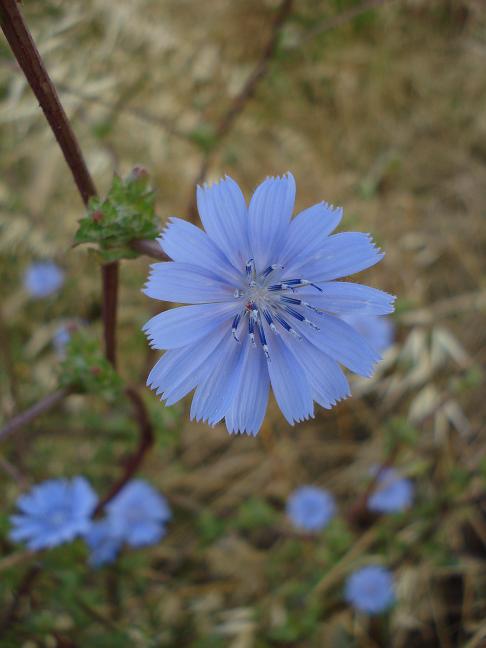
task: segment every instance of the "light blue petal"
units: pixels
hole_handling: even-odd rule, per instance
[[[211,186],[197,187],[197,204],[202,223],[209,237],[230,261],[236,269],[242,269],[249,257],[248,228],[248,211],[244,197],[236,182],[228,176]]]
[[[394,326],[392,321],[387,317],[380,317],[372,315],[363,314],[359,311],[354,311],[340,315],[340,317],[366,339],[370,346],[379,353],[383,353],[393,342],[394,338]]]
[[[165,534],[165,528],[160,521],[150,519],[134,525],[129,528],[127,533],[126,540],[127,544],[133,547],[141,547],[157,543]]]
[[[313,399],[320,405],[326,409],[330,409],[340,401],[352,395],[351,394],[348,382],[343,372],[337,362],[321,351],[315,346],[306,340],[297,340],[289,336],[287,342],[293,352],[299,359],[304,369],[310,386],[312,390]]]
[[[331,313],[343,314],[351,311],[363,314],[383,315],[393,312],[395,297],[385,292],[361,284],[340,281],[336,282],[326,282],[321,284],[322,292],[320,293],[315,290],[306,289],[298,292],[300,296],[315,307]]]
[[[367,341],[350,326],[338,318],[327,314],[322,314],[308,317],[321,329],[316,331],[298,321],[293,321],[294,327],[302,336],[310,341],[319,349],[338,362],[357,374],[368,377],[372,376],[374,364],[380,360],[379,354],[371,348]]]
[[[226,331],[224,327],[220,327],[208,335],[202,343],[194,344],[184,347],[167,351],[151,370],[147,380],[147,385],[153,389],[163,400],[167,400],[166,405],[172,405],[194,389],[201,380],[205,378],[211,367],[208,361],[215,348],[219,345]]]
[[[275,263],[287,238],[289,229],[289,222],[294,208],[296,187],[293,175],[289,173],[282,177],[270,177],[258,186],[252,197],[249,208],[249,229],[251,250],[258,271],[262,271],[270,264]]]
[[[236,343],[230,329],[211,358],[212,365],[211,371],[205,380],[199,384],[194,395],[190,411],[191,420],[206,421],[211,425],[215,425],[225,416],[232,404],[235,394],[243,364],[242,362],[244,345],[247,341],[246,337],[244,343]]]
[[[290,223],[287,239],[278,260],[285,267],[297,257],[307,258],[317,253],[325,243],[330,233],[337,227],[341,220],[343,212],[342,208],[337,208],[322,202],[311,207],[299,213]]]
[[[186,346],[193,344],[204,338],[224,322],[234,317],[237,309],[234,304],[228,303],[220,304],[207,304],[178,307],[161,313],[155,316],[144,325],[143,329],[151,343],[152,348],[159,349],[168,349]]]
[[[296,422],[308,419],[313,416],[313,402],[311,388],[308,382],[306,374],[300,362],[280,335],[274,335],[266,326],[266,335],[270,356],[268,367],[272,388],[277,402],[286,420],[292,425]]]
[[[203,230],[190,223],[172,216],[169,220],[167,227],[159,241],[161,247],[166,254],[176,262],[187,263],[199,266],[211,272],[216,272],[223,279],[230,282],[240,282],[241,276],[228,261],[224,255]]]
[[[371,235],[357,232],[343,232],[328,237],[326,241],[315,254],[309,257],[297,257],[286,270],[286,278],[301,277],[317,283],[336,279],[354,274],[372,266],[381,260],[384,255],[373,243]]]
[[[268,403],[269,387],[270,382],[266,360],[261,346],[254,348],[247,339],[243,342],[246,346],[244,353],[243,364],[239,383],[236,387],[236,395],[230,408],[225,417],[226,426],[230,433],[245,433],[255,436],[259,431],[263,421]]]
[[[152,265],[149,277],[143,291],[148,296],[155,299],[181,303],[193,303],[191,304],[228,301],[234,299],[235,286],[219,281],[214,274],[197,266],[185,263],[175,262],[160,262]]]
[[[73,511],[88,519],[95,508],[99,498],[87,480],[84,477],[78,476],[72,479],[72,488],[71,493],[69,496],[72,502]]]

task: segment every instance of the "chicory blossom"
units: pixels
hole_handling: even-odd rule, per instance
[[[296,528],[304,531],[313,532],[318,532],[325,528],[334,515],[336,508],[334,499],[328,491],[314,486],[303,486],[296,489],[289,497],[286,508],[288,517]]]
[[[110,526],[110,534],[121,542],[125,542],[132,547],[137,547],[149,545],[156,543],[166,534],[166,523],[171,519],[171,513],[166,499],[151,486],[143,480],[137,479],[128,483],[112,501],[106,505],[106,518]]]
[[[229,432],[255,434],[259,431],[266,411],[270,385],[282,413],[290,424],[314,417],[314,401],[328,409],[350,394],[348,383],[340,364],[363,376],[370,376],[380,356],[357,331],[340,318],[351,311],[380,315],[392,312],[394,297],[379,290],[355,283],[337,280],[371,267],[383,258],[366,233],[346,232],[330,235],[342,218],[342,210],[322,202],[306,209],[292,219],[296,192],[294,177],[289,173],[282,177],[268,178],[258,186],[248,206],[238,185],[227,176],[216,184],[197,187],[197,206],[205,231],[178,218],[172,218],[159,241],[163,251],[174,261],[153,264],[144,293],[155,299],[186,304],[160,313],[147,322],[144,329],[152,347],[166,351],[150,373],[147,383],[169,406],[195,389],[190,418],[214,425],[224,418]]]
[[[380,317],[375,315],[363,314],[359,311],[355,311],[346,314],[341,318],[346,322],[368,341],[369,345],[378,352],[382,353],[392,345],[394,338],[394,326],[389,317]]]
[[[49,296],[55,293],[60,289],[64,282],[64,272],[57,264],[52,261],[40,261],[31,263],[24,273],[24,286],[28,293],[34,298],[41,299]]]
[[[19,497],[16,505],[21,513],[11,516],[10,520],[13,528],[10,533],[10,538],[17,542],[21,541],[26,543],[29,549],[36,550],[53,547],[72,540],[76,537],[85,533],[90,526],[90,517],[93,512],[97,502],[97,496],[85,478],[77,476],[70,480],[64,479],[48,480],[39,485],[34,486],[30,492]]]
[[[378,513],[391,513],[400,512],[410,507],[413,497],[413,485],[410,480],[401,476],[395,469],[388,468],[381,471],[378,478],[376,488],[369,498],[367,505],[370,511]]]
[[[388,609],[395,602],[395,595],[393,579],[391,572],[383,567],[376,565],[369,565],[354,572],[348,579],[345,586],[345,597],[348,603],[361,612],[371,615],[378,614]]]
[[[84,536],[86,542],[91,551],[89,559],[89,564],[93,567],[99,567],[115,560],[122,546],[122,540],[114,530],[110,521],[107,517],[105,519],[93,521]]]

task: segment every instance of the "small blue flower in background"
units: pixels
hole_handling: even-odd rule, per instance
[[[114,561],[116,558],[122,545],[122,541],[113,529],[109,519],[106,518],[98,521],[93,521],[85,535],[85,540],[91,551],[89,559],[89,564],[93,567],[99,567],[103,565]]]
[[[69,341],[71,337],[71,330],[68,324],[61,324],[56,330],[54,334],[52,342],[58,356],[64,356],[65,348]]]
[[[295,527],[302,530],[310,532],[317,532],[325,528],[335,514],[336,508],[334,500],[330,493],[323,489],[312,486],[303,486],[298,488],[292,493],[288,499],[286,508],[288,516]]]
[[[362,568],[354,572],[348,579],[345,586],[345,595],[346,601],[356,609],[361,612],[372,615],[381,613],[388,609],[395,601],[395,595],[393,579],[391,572],[383,567],[376,565],[371,565]]]
[[[394,469],[388,468],[380,472],[377,482],[376,489],[368,499],[368,506],[369,510],[377,513],[391,513],[400,512],[410,507],[412,502],[414,489],[412,482],[408,479],[403,477]]]
[[[82,477],[75,477],[70,480],[64,479],[49,480],[32,488],[30,492],[19,497],[17,504],[20,514],[13,515],[10,519],[12,526],[10,537],[13,541],[26,543],[29,549],[35,550],[53,547],[72,540],[77,536],[85,533],[91,524],[90,517],[97,503],[97,496],[87,481]]]
[[[24,286],[27,291],[32,297],[40,299],[52,295],[60,289],[64,282],[64,272],[58,265],[51,261],[38,261],[30,264],[24,275]]]
[[[328,409],[351,393],[340,363],[359,375],[370,376],[380,356],[359,333],[341,319],[350,310],[377,316],[393,312],[393,297],[381,291],[358,284],[337,280],[373,266],[384,257],[367,234],[352,232],[331,234],[341,220],[342,210],[322,202],[306,209],[292,219],[296,192],[294,177],[289,173],[282,177],[268,178],[258,186],[248,206],[238,185],[228,176],[215,185],[196,188],[198,209],[205,231],[177,218],[171,218],[159,244],[173,261],[153,264],[144,293],[155,299],[188,305],[165,311],[152,318],[144,328],[153,348],[167,350],[149,374],[147,383],[169,406],[195,389],[190,418],[214,425],[224,418],[229,432],[256,434],[261,427],[267,406],[270,384],[282,413],[290,424],[314,416],[314,401]]]
[[[389,317],[381,317],[372,315],[362,314],[359,310],[342,315],[342,319],[351,326],[361,335],[366,339],[370,346],[378,352],[382,353],[392,345],[394,340],[394,327],[393,323]]]
[[[136,480],[130,481],[106,507],[106,511],[112,534],[132,547],[138,547],[153,544],[159,541],[166,533],[166,523],[171,519],[171,513],[166,499],[144,480]]]

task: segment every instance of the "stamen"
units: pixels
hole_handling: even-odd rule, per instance
[[[279,297],[279,301],[283,302],[302,306],[311,310],[318,314],[323,314],[319,309],[305,301],[295,298],[284,295]]]
[[[241,317],[241,313],[236,315],[233,321],[232,326],[232,334],[234,338],[239,343],[239,339],[236,334],[237,330]]]
[[[283,270],[285,266],[278,264],[273,264],[268,267],[262,272],[263,277],[266,277],[274,271],[280,269],[278,270]]]
[[[294,288],[290,285],[288,281],[287,281],[276,284],[274,284],[268,287],[269,292],[270,291],[284,291],[289,290],[293,292],[294,292]]]
[[[300,335],[291,326],[277,313],[275,313],[275,319],[281,324],[284,329],[290,333],[295,337],[300,340],[302,339]]]
[[[289,279],[280,283],[269,286],[268,289],[270,291],[291,290],[292,291],[296,288],[308,286],[312,286],[320,292],[324,291],[316,284],[305,279]]]
[[[268,361],[270,361],[270,357],[267,343],[266,338],[264,331],[263,325],[261,321],[261,319],[259,319],[258,323],[257,323],[259,335],[262,346],[265,356]]]
[[[293,308],[289,306],[284,306],[284,310],[294,317],[295,318],[309,326],[315,330],[320,331],[319,327],[309,320],[304,316]]]
[[[270,313],[267,309],[263,309],[263,313],[268,323],[270,328],[274,334],[278,335],[278,331],[274,323]]]
[[[284,310],[295,318],[301,322],[305,320],[305,317],[300,313],[293,308],[289,306],[284,306]]]
[[[254,260],[255,259],[251,258],[246,262],[246,268],[245,266],[247,278],[250,279],[254,271]]]
[[[249,322],[248,327],[249,331],[249,335],[252,346],[256,346],[254,331],[254,320],[253,316],[250,316],[248,322]]]

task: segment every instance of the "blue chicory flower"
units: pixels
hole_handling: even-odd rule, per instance
[[[394,340],[394,327],[393,323],[389,317],[381,317],[374,315],[364,314],[359,311],[353,311],[342,316],[342,319],[351,326],[368,341],[369,345],[379,353],[382,353],[391,346]]]
[[[383,255],[373,244],[369,234],[348,232],[330,235],[342,218],[342,210],[322,202],[308,208],[291,220],[295,199],[295,180],[289,172],[284,177],[268,178],[256,189],[248,208],[239,186],[228,176],[213,186],[197,187],[197,205],[205,231],[176,217],[171,219],[160,241],[161,247],[173,261],[154,264],[144,291],[150,298],[187,304],[155,315],[144,327],[152,348],[167,350],[149,374],[147,383],[169,406],[195,389],[190,418],[214,425],[224,418],[229,432],[256,434],[261,427],[267,406],[270,385],[284,416],[291,425],[314,416],[314,401],[328,409],[350,394],[349,386],[340,364],[361,375],[369,376],[380,357],[361,335],[340,318],[350,310],[379,315],[392,312],[394,298],[384,292],[358,284],[336,280],[368,268],[382,259]]]
[[[367,504],[370,511],[378,513],[391,513],[400,512],[410,507],[413,497],[413,485],[410,480],[401,476],[399,472],[392,468],[388,468],[381,471],[378,478],[376,488],[369,498]]]
[[[55,293],[60,289],[64,282],[64,272],[59,266],[52,261],[38,261],[30,264],[24,275],[24,286],[28,293],[33,297],[39,299],[47,297]]]
[[[56,330],[53,337],[52,342],[58,356],[62,357],[65,353],[66,346],[70,340],[71,336],[71,330],[68,324],[61,324]]]
[[[345,597],[347,602],[359,611],[371,615],[378,614],[388,609],[395,602],[395,595],[393,579],[391,572],[383,567],[376,565],[369,565],[354,572],[348,579],[345,586]]]
[[[172,516],[166,499],[151,486],[143,480],[137,479],[130,481],[106,507],[107,519],[110,526],[110,533],[115,537],[131,546],[136,547],[144,546],[156,543],[164,536],[166,531],[165,526]]]
[[[296,489],[290,496],[287,502],[287,514],[295,527],[301,530],[309,532],[318,532],[325,528],[334,515],[336,510],[334,499],[328,491],[314,486],[303,486]]]
[[[33,487],[30,492],[19,497],[17,504],[20,514],[13,515],[10,519],[13,528],[10,533],[10,538],[17,542],[21,541],[26,543],[29,549],[36,550],[53,547],[72,540],[77,536],[85,533],[90,526],[90,517],[97,503],[97,496],[85,478],[81,477],[75,477],[70,480],[64,479],[58,479],[48,480],[39,485]]]
[[[87,544],[91,551],[89,559],[89,564],[93,567],[98,567],[113,562],[116,558],[121,548],[123,542],[113,527],[108,517],[100,520],[96,520],[92,522],[84,537]]]

